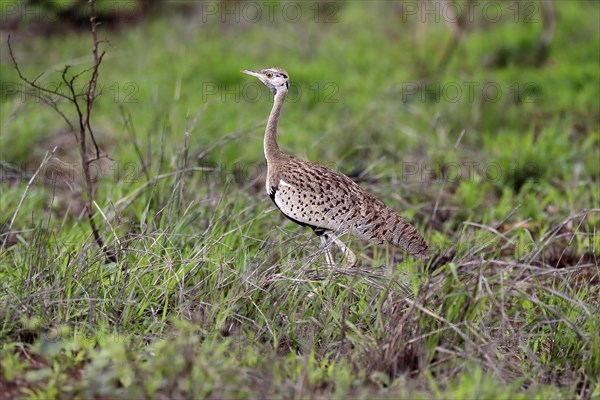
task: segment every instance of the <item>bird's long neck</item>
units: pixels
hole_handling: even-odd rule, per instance
[[[278,121],[285,98],[287,92],[283,91],[277,93],[274,97],[274,102],[267,124],[264,139],[264,149],[265,157],[268,163],[275,161],[283,155],[283,153],[280,149],[277,142],[277,129]]]

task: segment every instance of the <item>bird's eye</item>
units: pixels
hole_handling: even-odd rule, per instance
[[[271,72],[267,72],[266,74],[267,78],[271,78],[273,77],[273,73]]]

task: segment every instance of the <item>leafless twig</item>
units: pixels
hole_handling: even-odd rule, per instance
[[[62,82],[56,89],[47,89],[38,83],[39,76],[32,81],[24,76],[13,53],[9,34],[8,41],[9,53],[15,69],[20,79],[30,87],[36,90],[37,96],[57,112],[71,129],[76,138],[81,159],[86,188],[86,212],[88,220],[95,242],[104,253],[110,261],[116,261],[115,255],[106,248],[95,221],[93,208],[94,200],[94,190],[92,177],[90,171],[90,164],[103,157],[101,153],[93,132],[91,122],[92,109],[97,95],[97,85],[100,65],[105,54],[104,50],[99,52],[99,46],[103,41],[98,40],[96,14],[94,0],[88,0],[90,11],[90,22],[93,45],[92,44],[93,66],[73,75],[69,75],[70,65],[64,67],[61,74]],[[60,108],[53,96],[58,96],[58,100],[63,99],[71,104],[77,116],[78,124],[78,129],[75,129],[74,125]],[[85,94],[77,93],[75,89],[79,78],[90,71],[92,72]],[[92,142],[95,150],[95,155],[90,157],[86,144],[88,135]],[[63,93],[60,89],[63,83],[67,90],[67,94]]]

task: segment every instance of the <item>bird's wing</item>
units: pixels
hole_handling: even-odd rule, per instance
[[[302,185],[296,185],[294,180],[282,178],[277,182],[271,197],[281,212],[291,219],[303,225],[335,231],[339,230],[344,226],[343,222],[349,219],[350,202],[346,199],[342,198],[334,193],[319,192],[309,189]]]
[[[379,244],[388,243],[406,249],[411,254],[424,256],[427,252],[427,244],[416,229],[393,210],[361,188],[347,176],[322,166],[295,159],[291,160],[285,168],[279,169],[270,178],[269,194],[280,210],[289,218],[303,225],[334,231],[341,234],[349,233],[362,239]]]
[[[384,204],[363,190],[349,178],[342,174],[322,166],[294,159],[285,169],[281,169],[271,176],[269,193],[277,206],[287,217],[301,224],[344,233],[349,232],[354,225],[355,221],[361,217],[366,217],[369,212],[368,204],[372,205],[371,210],[382,208]]]

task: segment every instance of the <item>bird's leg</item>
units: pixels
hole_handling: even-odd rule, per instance
[[[326,235],[341,249],[344,254],[346,258],[347,268],[351,268],[355,266],[357,262],[357,258],[355,254],[334,234],[330,232],[326,233]]]
[[[331,268],[335,267],[335,263],[334,263],[332,255],[330,251],[329,245],[324,235],[319,236],[320,239],[325,252],[326,261],[327,267]]]

